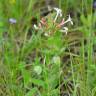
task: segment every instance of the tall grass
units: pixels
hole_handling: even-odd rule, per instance
[[[74,23],[74,25],[72,26],[68,25],[70,28],[67,35],[60,33],[57,29],[55,33],[55,34],[49,37],[44,37],[42,31],[38,31],[34,30],[31,20],[35,16],[39,22],[40,16],[40,10],[36,7],[44,6],[40,3],[44,0],[40,1],[36,0],[0,0],[0,55],[0,96],[66,96],[64,95],[71,96],[96,96],[96,57],[95,53],[96,47],[95,49],[96,39],[95,33],[96,29],[95,27],[96,19],[96,8],[93,14],[92,8],[93,6],[93,0],[59,0],[59,7],[63,10],[64,18],[66,18],[68,14],[70,14]],[[12,22],[9,22],[10,17],[17,21],[13,25]],[[49,28],[49,30],[53,31],[54,27],[55,26]],[[49,19],[49,26],[52,26],[50,22],[51,19]]]

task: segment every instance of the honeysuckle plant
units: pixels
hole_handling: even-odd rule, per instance
[[[35,31],[36,30],[42,30],[43,31],[45,36],[49,36],[53,34],[58,30],[61,32],[63,32],[67,34],[68,30],[68,27],[65,26],[66,23],[71,23],[69,24],[73,25],[73,22],[70,16],[71,15],[68,15],[68,19],[66,20],[63,18],[62,17],[62,10],[58,8],[54,8],[54,11],[56,11],[56,13],[55,17],[51,15],[48,16],[46,20],[46,17],[41,18],[41,19],[38,25],[34,24]],[[58,21],[57,23],[58,19],[63,19],[61,20],[62,21],[58,23]]]

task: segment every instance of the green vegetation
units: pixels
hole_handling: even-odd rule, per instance
[[[60,28],[59,30],[52,22],[52,18],[55,16],[55,12],[51,13],[47,16],[44,18],[47,18],[48,27],[42,27],[42,30],[35,30],[33,23],[32,18],[37,18],[37,24],[35,25],[38,25],[40,20],[40,11],[39,9],[43,7],[43,5],[42,0],[0,0],[0,96],[96,96],[96,9],[93,9],[93,0],[57,0],[58,2],[59,8],[62,9],[63,13],[64,20],[67,20],[69,13],[71,17],[73,22],[73,25],[72,25],[68,23],[65,27],[67,26],[69,30],[68,31],[66,35],[64,32],[60,32]],[[50,31],[52,33],[48,36],[44,36],[45,33]],[[60,17],[57,22],[61,21]]]

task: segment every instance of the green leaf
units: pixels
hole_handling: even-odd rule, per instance
[[[50,96],[59,96],[59,92],[61,92],[57,89],[53,89],[55,90],[52,90]]]
[[[23,70],[25,67],[25,62],[20,62],[20,64],[18,64],[18,68],[19,70]]]
[[[22,71],[22,75],[24,80],[24,86],[26,87],[30,82],[31,77],[29,72],[27,70],[23,69]]]
[[[80,18],[83,24],[83,25],[87,25],[87,21],[84,15],[80,15],[82,16]]]
[[[32,8],[36,1],[35,0],[30,0],[29,2],[28,11],[29,13],[31,9],[32,11]]]
[[[4,23],[0,21],[0,27],[3,27],[4,25]]]
[[[38,79],[32,78],[31,81],[33,83],[36,85],[41,86],[44,88],[46,88],[46,84],[45,81]]]
[[[36,93],[37,89],[38,88],[33,88],[24,96],[32,96]]]

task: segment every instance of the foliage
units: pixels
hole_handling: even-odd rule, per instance
[[[54,16],[55,12],[51,13],[47,16],[46,17],[48,21],[49,29],[39,30],[35,30],[34,27],[33,23],[31,21],[33,17],[37,17],[37,23],[39,23],[40,19],[40,13],[39,9],[43,6],[41,1],[39,0],[39,5],[41,4],[40,8],[35,8],[37,7],[33,5],[38,5],[38,0],[0,0],[0,56],[0,96],[66,96],[64,95],[73,96],[96,96],[96,35],[95,37],[96,33],[95,34],[96,28],[96,9],[92,9],[93,0],[58,0],[59,6],[63,11],[63,15],[66,19],[68,15],[72,16],[73,24],[75,25],[71,26],[70,27],[70,24],[65,25],[69,27],[69,29],[67,34],[59,32],[61,31],[57,29],[56,30],[56,26],[52,26],[52,21],[50,17]],[[52,33],[54,28],[55,32],[55,33],[47,37],[42,34],[46,31],[50,31],[50,29]],[[15,20],[16,22],[13,21]]]

